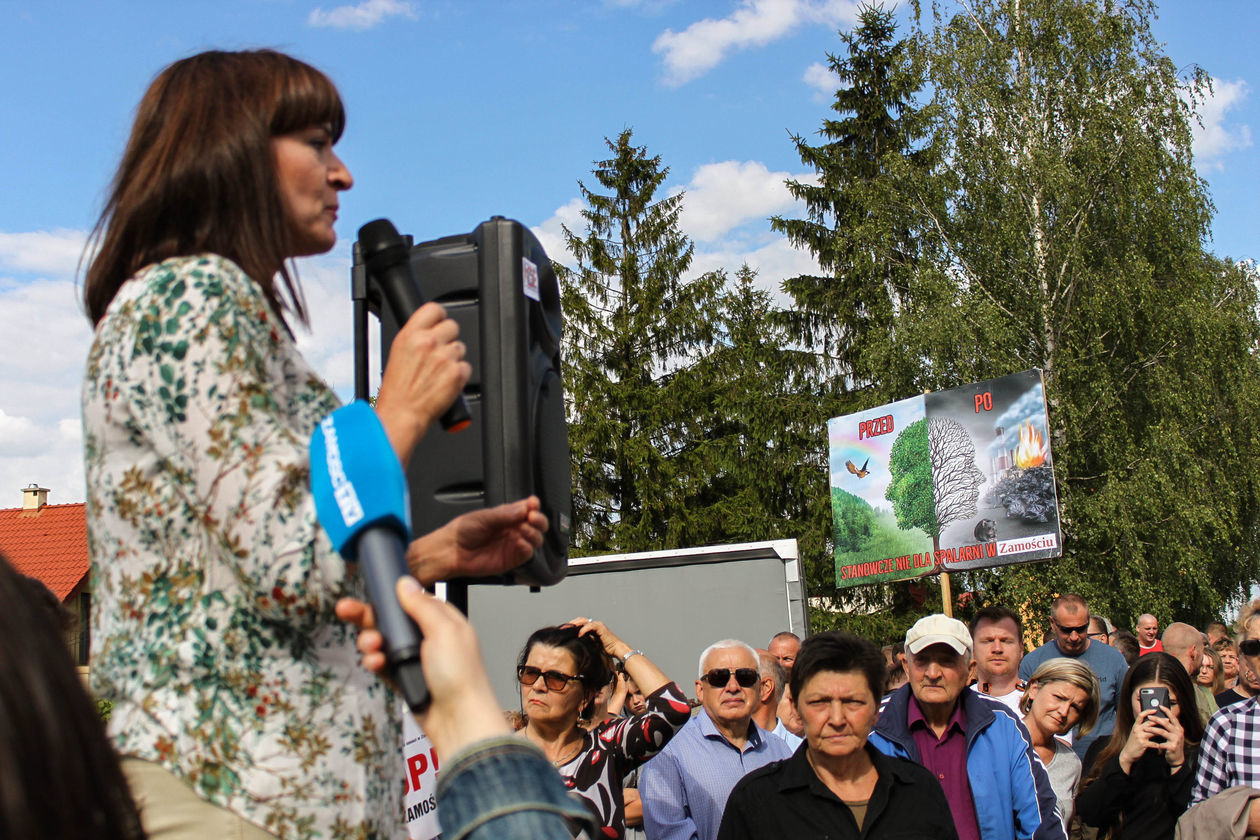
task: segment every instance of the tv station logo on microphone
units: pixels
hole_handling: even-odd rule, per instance
[[[324,435],[326,451],[326,465],[334,497],[345,526],[352,526],[364,517],[364,511],[353,486],[344,471],[335,424],[331,415],[321,420],[320,427]]]

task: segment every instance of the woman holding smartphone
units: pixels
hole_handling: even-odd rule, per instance
[[[1203,733],[1194,698],[1193,687],[1185,668],[1173,657],[1163,652],[1145,654],[1128,672],[1120,696],[1113,735],[1108,741],[1097,740],[1085,757],[1087,774],[1075,804],[1081,820],[1112,839],[1139,838],[1154,840],[1173,837],[1177,820],[1188,807],[1197,767],[1198,745]]]

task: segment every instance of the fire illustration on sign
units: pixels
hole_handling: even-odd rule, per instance
[[[1015,452],[1015,463],[1021,469],[1028,469],[1042,465],[1046,459],[1047,452],[1044,440],[1038,429],[1034,427],[1031,421],[1026,421],[1019,427],[1019,438],[1020,442]]]

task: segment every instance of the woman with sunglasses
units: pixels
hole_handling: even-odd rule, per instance
[[[1083,761],[1088,770],[1075,804],[1083,824],[1097,828],[1112,840],[1173,838],[1177,820],[1189,805],[1197,768],[1198,748],[1203,732],[1189,675],[1177,659],[1161,651],[1142,655],[1126,676],[1117,704],[1115,728],[1110,740],[1094,742]]]
[[[626,832],[623,781],[627,773],[657,754],[690,717],[690,706],[680,688],[640,651],[633,649],[600,622],[578,617],[565,625],[540,628],[529,637],[518,658],[517,675],[521,688],[521,706],[527,722],[520,734],[540,747],[572,789],[583,797],[597,817],[606,837],[621,840]],[[646,696],[646,712],[609,721],[592,731],[582,727],[579,721],[591,713],[598,690],[609,682],[610,658],[616,658]]]

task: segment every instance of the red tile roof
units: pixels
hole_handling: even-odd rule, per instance
[[[42,580],[63,602],[89,573],[89,564],[84,503],[56,505],[45,505],[37,510],[13,509],[0,509],[0,550],[10,561],[18,572]]]

